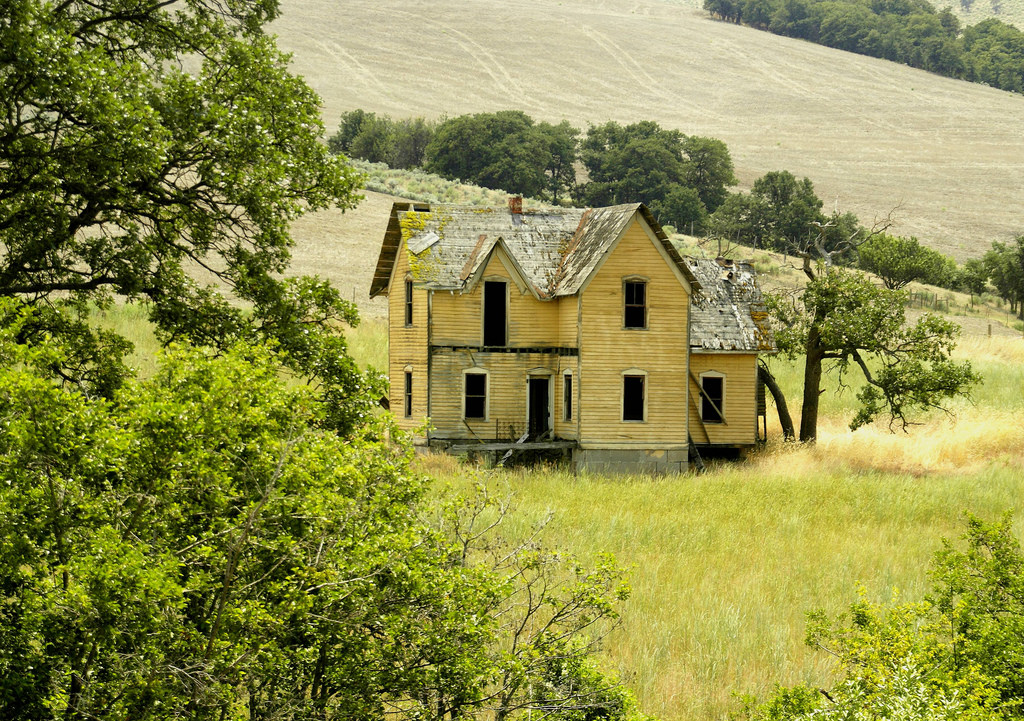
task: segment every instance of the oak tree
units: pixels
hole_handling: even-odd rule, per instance
[[[125,339],[95,331],[88,322],[89,309],[116,299],[147,302],[160,337],[225,347],[239,341],[273,341],[294,371],[322,383],[325,398],[358,398],[357,389],[368,382],[347,358],[340,322],[356,322],[355,308],[321,280],[281,278],[289,260],[289,222],[305,212],[330,206],[349,208],[357,201],[358,175],[320,142],[319,98],[288,69],[288,60],[263,28],[279,13],[276,1],[224,3],[207,0],[104,0],[100,2],[13,0],[6,4],[0,30],[0,294],[38,310],[20,332],[40,342],[56,334],[72,341],[63,362],[65,380],[108,396],[124,376]],[[366,409],[353,406],[330,420],[344,431]]]

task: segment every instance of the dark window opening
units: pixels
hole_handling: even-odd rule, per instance
[[[404,414],[407,419],[413,415],[412,404],[412,372],[406,370],[404,379],[405,383],[404,388]]]
[[[466,373],[465,378],[465,389],[464,416],[468,419],[484,419],[486,415],[486,397],[487,375],[482,373]]]
[[[507,284],[503,281],[484,281],[484,318],[483,341],[484,346],[506,346],[507,310]]]
[[[624,286],[624,328],[646,328],[646,283],[639,281],[625,281]]]
[[[724,399],[724,377],[705,376],[701,378],[703,393],[701,399],[701,418],[706,423],[723,423],[722,411]]]
[[[641,375],[625,375],[623,379],[623,421],[644,421],[644,407],[645,377]]]
[[[405,325],[409,326],[413,325],[413,282],[410,280],[405,280]]]
[[[534,439],[542,437],[550,430],[549,423],[549,392],[550,382],[548,377],[542,378],[528,378],[528,386],[529,406],[528,410],[529,436]]]
[[[571,373],[563,376],[564,381],[563,386],[563,399],[564,421],[572,421],[573,405],[573,382]]]

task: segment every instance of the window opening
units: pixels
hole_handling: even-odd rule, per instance
[[[719,376],[701,376],[701,383],[703,391],[701,398],[701,418],[706,423],[723,423],[722,413],[724,398],[724,378]]]
[[[465,373],[465,386],[464,415],[466,419],[484,419],[486,415],[486,398],[487,376],[483,373]]]
[[[624,281],[624,328],[646,328],[646,282],[640,281]]]
[[[641,375],[624,375],[623,380],[623,421],[644,421],[644,407],[645,377]]]
[[[404,414],[407,419],[413,415],[412,404],[412,372],[407,370],[404,374]]]
[[[405,325],[409,326],[413,325],[413,283],[411,279],[407,279],[405,282]]]
[[[565,421],[571,421],[573,417],[573,378],[571,374],[567,373],[563,377],[563,417]]]
[[[529,436],[535,439],[541,437],[549,431],[549,394],[550,382],[549,377],[529,377],[528,382],[529,406],[528,411],[528,428]]]
[[[483,346],[504,346],[507,342],[506,332],[507,324],[507,283],[503,281],[484,281],[484,317]]]

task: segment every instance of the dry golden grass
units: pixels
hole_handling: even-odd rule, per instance
[[[323,97],[325,123],[333,130],[342,112],[358,107],[399,117],[437,117],[510,108],[521,109],[537,119],[558,122],[564,118],[581,127],[610,120],[628,123],[648,118],[686,133],[722,138],[730,147],[743,186],[770,170],[786,169],[810,177],[827,206],[853,211],[866,222],[898,205],[896,230],[961,259],[979,254],[995,239],[1004,239],[1022,231],[1018,209],[1024,204],[1024,135],[1020,131],[1024,97],[714,20],[692,7],[666,0],[526,0],[502,4],[448,0],[414,3],[389,0],[340,6],[327,0],[284,0],[282,17],[273,25],[283,48],[294,53],[294,66]],[[331,246],[334,236],[324,235],[318,241]]]
[[[643,710],[666,719],[721,719],[738,707],[734,693],[767,694],[775,683],[828,685],[831,671],[827,658],[803,645],[805,611],[820,608],[835,614],[856,600],[856,586],[863,585],[872,600],[887,601],[896,588],[907,601],[921,599],[928,589],[927,569],[943,538],[954,539],[960,534],[965,510],[990,519],[1019,504],[1024,494],[1024,343],[1016,337],[967,337],[957,354],[970,358],[986,380],[975,392],[977,403],[956,404],[954,417],[932,412],[906,432],[890,433],[883,423],[851,433],[846,427],[853,405],[848,395],[825,394],[818,444],[810,446],[781,442],[775,421],[770,443],[743,463],[715,463],[705,475],[676,477],[574,475],[565,469],[479,470],[446,456],[425,456],[418,461],[425,472],[459,489],[480,478],[499,488],[513,489],[519,506],[512,533],[554,513],[547,541],[585,559],[609,550],[630,570],[633,589],[621,626],[604,649],[606,664],[619,670],[638,694]],[[781,383],[791,388],[800,365],[776,363]],[[1017,515],[1017,532],[1024,530],[1024,517]]]

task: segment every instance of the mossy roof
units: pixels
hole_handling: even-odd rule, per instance
[[[644,204],[631,204],[589,209],[567,208],[524,209],[520,214],[505,208],[485,208],[461,206],[395,203],[382,246],[370,291],[371,297],[386,293],[392,269],[404,238],[409,255],[411,271],[415,286],[439,290],[462,290],[473,284],[496,248],[501,247],[537,298],[548,299],[577,294],[633,220],[639,214],[680,273],[693,285],[696,279]]]
[[[690,339],[691,346],[695,351],[718,352],[776,352],[777,349],[761,291],[756,280],[755,271],[749,262],[723,259],[703,259],[686,257],[685,262],[692,274],[697,278],[702,289],[692,297]]]

